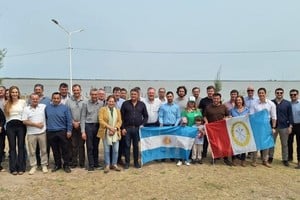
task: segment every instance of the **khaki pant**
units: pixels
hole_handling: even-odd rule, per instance
[[[28,134],[27,137],[28,144],[29,156],[30,166],[33,167],[37,165],[36,154],[36,148],[38,142],[40,149],[41,160],[41,164],[42,166],[47,165],[47,159],[48,161],[47,152],[46,133],[44,132],[40,134]]]

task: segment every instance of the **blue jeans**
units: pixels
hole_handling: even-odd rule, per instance
[[[100,139],[97,137],[97,133],[99,128],[99,124],[97,123],[86,123],[85,125],[85,129],[87,137],[86,143],[87,149],[87,155],[89,164],[89,167],[98,167],[99,165],[99,143]]]
[[[130,154],[131,140],[132,142],[133,149],[134,165],[136,165],[138,164],[139,152],[139,146],[138,146],[140,138],[139,137],[139,128],[137,127],[133,128],[126,128],[127,132],[125,136],[125,160],[126,164],[130,165]]]
[[[106,166],[115,165],[117,164],[118,154],[119,145],[119,141],[112,143],[112,145],[108,145],[107,140],[105,139],[103,140],[104,152],[104,156],[105,164]],[[112,148],[112,160],[111,162],[110,155],[110,151]]]

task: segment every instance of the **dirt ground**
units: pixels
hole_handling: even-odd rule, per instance
[[[276,156],[271,169],[262,166],[252,167],[247,162],[247,167],[238,166],[234,167],[225,166],[221,160],[214,165],[210,165],[210,158],[206,159],[202,165],[198,164],[189,166],[184,166],[177,167],[174,162],[153,162],[145,165],[140,169],[136,169],[131,166],[128,170],[122,170],[121,172],[111,171],[107,174],[103,174],[103,170],[97,170],[93,172],[78,168],[73,169],[69,175],[62,170],[54,173],[43,174],[40,170],[33,175],[26,174],[14,176],[7,172],[0,172],[0,199],[105,199],[144,199],[148,200],[171,199],[281,199],[300,199],[300,170],[294,169],[296,162],[290,163],[290,167],[286,167],[281,164],[280,147],[276,149]],[[7,169],[7,158],[3,165]],[[99,155],[103,158],[102,149]]]

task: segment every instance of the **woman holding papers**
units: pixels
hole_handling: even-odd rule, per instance
[[[111,165],[115,171],[120,171],[120,169],[117,165],[118,152],[119,146],[119,141],[121,137],[120,127],[121,127],[122,122],[121,117],[120,110],[115,107],[116,101],[114,96],[110,95],[107,99],[107,106],[103,107],[99,110],[99,120],[100,126],[99,130],[98,135],[103,141],[104,149],[104,153],[105,165],[104,173],[108,173],[110,169]],[[110,160],[110,152],[112,148],[112,160]]]
[[[245,105],[245,102],[243,96],[237,96],[235,100],[235,105],[230,111],[230,116],[235,117],[247,115],[251,112],[250,111]],[[241,166],[245,167],[246,166],[245,163],[246,155],[244,152],[243,154],[235,155],[232,158],[232,162],[233,166],[235,166],[237,165],[236,160],[237,158],[241,160]]]

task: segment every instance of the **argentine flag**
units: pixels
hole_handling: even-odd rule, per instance
[[[189,157],[191,149],[198,131],[198,129],[196,128],[185,126],[177,126],[175,127],[145,127],[141,128],[140,132],[141,144],[141,160],[142,164],[155,160],[169,158],[183,159],[187,160]]]

